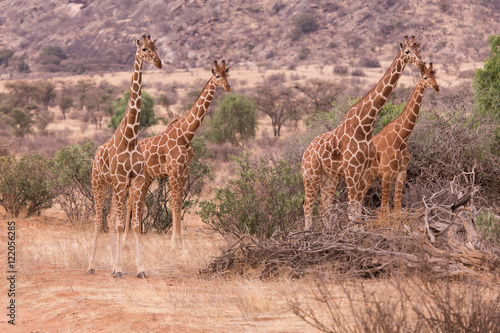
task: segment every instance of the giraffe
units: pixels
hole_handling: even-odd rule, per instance
[[[230,67],[226,67],[225,60],[222,60],[221,66],[214,60],[215,69],[212,69],[212,75],[192,107],[183,117],[173,120],[162,133],[156,136],[143,139],[139,142],[145,159],[143,171],[132,182],[129,197],[127,201],[127,219],[125,235],[131,218],[132,229],[137,232],[139,230],[142,205],[149,187],[155,178],[169,177],[171,192],[171,205],[173,221],[172,246],[173,250],[180,250],[182,246],[182,241],[180,220],[185,186],[189,173],[190,164],[195,153],[190,145],[191,141],[204,118],[207,110],[214,96],[217,87],[223,87],[227,92],[231,91],[227,78]]]
[[[351,107],[338,127],[331,131],[317,136],[310,144],[304,153],[302,160],[302,172],[305,191],[304,208],[306,230],[310,228],[312,220],[312,211],[317,191],[321,186],[320,214],[328,205],[328,199],[333,198],[338,181],[342,177],[346,178],[349,201],[348,215],[350,220],[360,215],[364,189],[363,172],[370,168],[375,156],[375,149],[372,139],[372,131],[375,120],[378,114],[397,84],[408,62],[415,64],[419,69],[423,69],[423,62],[419,53],[420,44],[416,42],[414,36],[410,39],[405,35],[405,43],[398,43],[400,51],[384,75],[371,91]]]
[[[97,149],[94,159],[92,174],[92,185],[94,197],[96,214],[94,222],[95,228],[87,274],[95,274],[95,257],[98,235],[101,227],[103,203],[108,187],[111,186],[113,192],[111,208],[108,218],[110,233],[112,254],[111,259],[113,269],[112,273],[114,277],[119,278],[123,277],[122,267],[121,240],[124,225],[122,207],[127,190],[132,180],[140,173],[144,159],[138,144],[138,133],[140,116],[142,76],[143,62],[149,62],[159,69],[163,67],[156,51],[156,40],[152,41],[150,35],[143,35],[141,40],[136,40],[137,48],[131,81],[129,100],[125,114],[120,124],[111,138]],[[143,277],[144,271],[141,261],[139,247],[139,240],[136,234],[136,262],[138,270],[138,277]]]
[[[396,179],[394,197],[394,211],[397,212],[401,211],[401,205],[402,191],[406,176],[406,172],[411,156],[406,143],[416,123],[422,101],[426,88],[431,87],[438,93],[440,89],[436,79],[436,71],[433,70],[433,65],[431,62],[429,66],[425,66],[421,76],[404,110],[401,114],[382,129],[378,134],[373,137],[373,141],[376,151],[376,157],[369,172],[365,174],[367,185],[365,193],[377,178],[382,178],[382,190],[381,215],[389,213],[389,201],[391,185],[394,179]]]

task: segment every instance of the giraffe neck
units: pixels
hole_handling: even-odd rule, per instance
[[[352,107],[344,119],[349,119],[354,115],[350,113],[352,112],[356,113],[364,127],[369,127],[368,135],[370,135],[375,121],[381,109],[386,102],[392,92],[395,88],[407,64],[401,59],[401,53],[399,53],[386,72],[373,89],[364,96],[356,105],[356,107]]]
[[[141,98],[142,76],[143,60],[139,58],[138,54],[136,54],[133,74],[131,79],[130,94],[125,114],[117,130],[127,142],[129,144],[135,145],[137,143],[141,109]]]
[[[197,130],[200,126],[206,114],[206,112],[214,96],[217,87],[214,81],[213,76],[207,83],[195,102],[189,111],[179,120],[181,124],[181,129],[184,136],[189,143],[194,136]]]
[[[399,133],[399,138],[400,136],[404,143],[409,137],[412,131],[416,124],[421,105],[423,98],[424,93],[426,88],[424,84],[423,79],[420,79],[412,94],[410,99],[404,110],[393,122],[401,124],[401,133]]]

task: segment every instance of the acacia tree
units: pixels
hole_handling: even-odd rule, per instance
[[[296,85],[295,88],[302,92],[306,96],[308,100],[306,107],[308,113],[321,112],[326,112],[330,110],[333,102],[337,101],[339,95],[342,91],[342,87],[338,84],[331,81],[316,78],[309,80],[304,84]]]
[[[257,108],[258,109],[268,115],[271,119],[274,136],[280,136],[281,126],[288,120],[298,120],[300,115],[300,111],[302,108],[303,102],[294,98],[294,94],[291,88],[281,87],[275,87],[265,86],[258,89],[255,101]]]
[[[60,100],[59,105],[61,112],[63,115],[63,119],[66,120],[66,114],[69,109],[73,106],[73,100],[71,97],[67,96],[62,96]]]

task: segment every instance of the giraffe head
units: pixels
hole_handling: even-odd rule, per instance
[[[424,71],[424,63],[420,55],[419,50],[422,44],[415,41],[415,36],[411,36],[411,40],[406,36],[404,36],[405,42],[403,43],[399,43],[400,55],[402,59],[405,63],[411,63],[415,64],[420,71]]]
[[[440,89],[438,84],[436,80],[436,70],[433,69],[433,64],[431,63],[430,62],[428,67],[427,67],[424,62],[424,70],[420,73],[422,73],[421,81],[422,80],[424,84],[424,87],[429,87],[433,88],[438,93]]]
[[[218,65],[217,61],[214,61],[215,68],[213,69],[212,70],[213,78],[216,85],[217,86],[223,87],[229,93],[231,89],[229,84],[227,80],[228,73],[231,66],[230,66],[226,68],[225,60],[222,60],[221,66]]]
[[[142,41],[139,39],[137,39],[137,53],[140,58],[144,61],[151,63],[156,67],[160,69],[162,68],[162,63],[156,51],[156,44],[157,40],[151,40],[150,35],[142,35]]]

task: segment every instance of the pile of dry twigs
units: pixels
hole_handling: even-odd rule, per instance
[[[361,277],[370,277],[382,274],[421,272],[435,276],[465,276],[497,271],[500,267],[500,249],[487,245],[475,228],[474,220],[476,216],[471,198],[460,207],[454,206],[453,212],[450,205],[442,203],[441,197],[451,195],[445,189],[424,200],[420,208],[380,217],[367,211],[359,223],[348,222],[346,204],[338,204],[330,208],[329,212],[322,217],[317,218],[315,225],[309,230],[296,231],[285,234],[277,232],[269,239],[259,240],[247,235],[237,240],[220,256],[212,260],[200,273],[209,278],[219,275],[232,274],[257,274],[261,279],[286,274],[291,277],[298,277],[323,267],[329,267],[343,273]],[[475,194],[468,192],[469,198]]]

